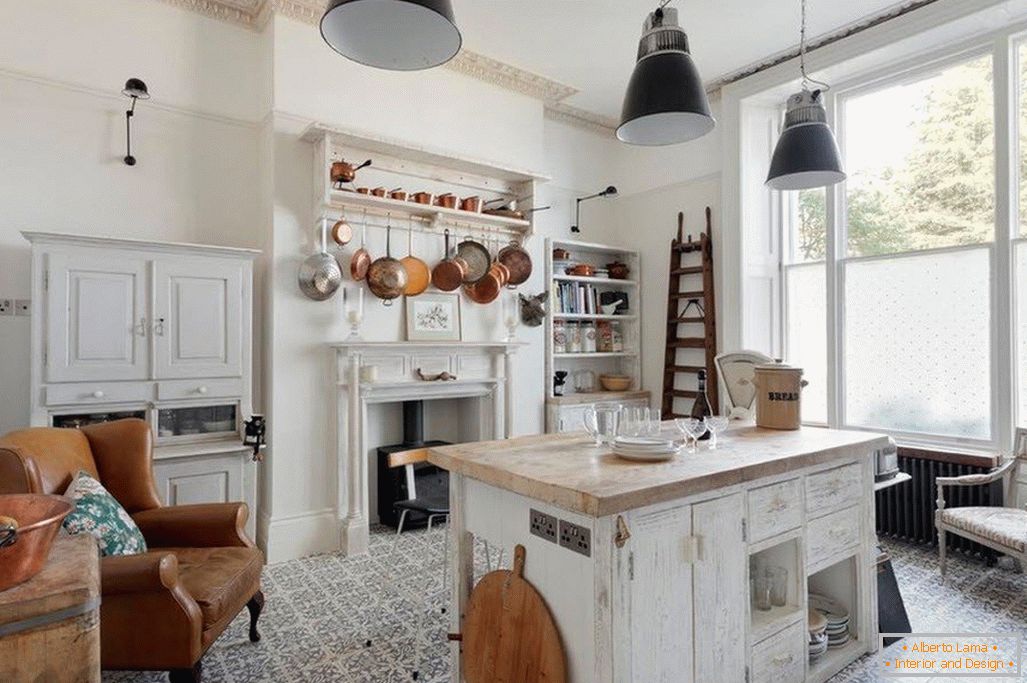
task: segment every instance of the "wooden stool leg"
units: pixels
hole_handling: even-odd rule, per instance
[[[258,590],[251,598],[246,605],[250,615],[249,639],[253,642],[258,642],[261,637],[257,629],[257,622],[260,616],[265,603],[265,597],[261,590]]]

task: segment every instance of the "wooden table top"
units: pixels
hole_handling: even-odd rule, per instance
[[[47,562],[42,571],[27,581],[0,593],[0,627],[12,625],[18,622],[30,622],[38,617],[90,605],[95,609],[100,600],[100,574],[96,539],[89,534],[71,535],[60,533],[55,540]]]
[[[886,435],[808,427],[793,431],[768,430],[749,425],[734,426],[721,435],[718,449],[710,451],[702,442],[698,454],[683,453],[672,460],[658,463],[641,463],[620,459],[606,447],[597,447],[585,432],[537,435],[498,441],[478,442],[430,448],[428,461],[449,471],[573,511],[600,517],[834,461],[867,455],[888,443]],[[664,435],[679,435],[670,422],[664,424]]]

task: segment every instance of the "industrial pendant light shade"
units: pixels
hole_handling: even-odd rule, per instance
[[[827,115],[823,102],[821,89],[810,90],[809,83],[815,83],[827,89],[828,85],[807,76],[805,61],[806,47],[806,0],[801,0],[801,19],[799,56],[802,87],[800,91],[791,95],[787,100],[784,125],[773,154],[766,185],[777,190],[799,190],[831,186],[846,179],[846,175],[842,169],[841,156],[833,133],[827,122]]]
[[[133,98],[141,99],[145,100],[150,98],[145,82],[137,78],[129,78],[126,82],[122,92],[123,95]]]
[[[355,62],[383,69],[405,71],[426,69],[440,65],[452,59],[460,50],[462,37],[455,23],[451,0],[332,0],[321,20],[320,28],[323,39],[332,49]]]
[[[667,145],[688,141],[702,136],[711,131],[715,125],[703,83],[689,51],[687,35],[677,22],[677,9],[661,7],[649,15],[643,25],[636,65],[627,88],[622,110],[621,123],[616,132],[618,139],[629,144],[648,145]]]
[[[840,154],[835,138],[827,122],[826,112],[818,90],[810,91],[804,90],[789,96],[784,127],[774,151],[766,184],[775,190],[798,190],[829,186],[845,180],[846,175],[842,169]]]

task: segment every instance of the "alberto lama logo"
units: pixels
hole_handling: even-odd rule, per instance
[[[1018,635],[1006,634],[881,634],[882,640],[887,637],[903,637],[901,641],[881,650],[881,673],[887,677],[918,676],[945,678],[951,677],[963,679],[970,677],[1007,678],[1020,680],[1021,639]]]

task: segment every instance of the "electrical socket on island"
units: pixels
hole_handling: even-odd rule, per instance
[[[0,316],[27,316],[31,314],[31,301],[28,299],[20,299],[0,298]]]

